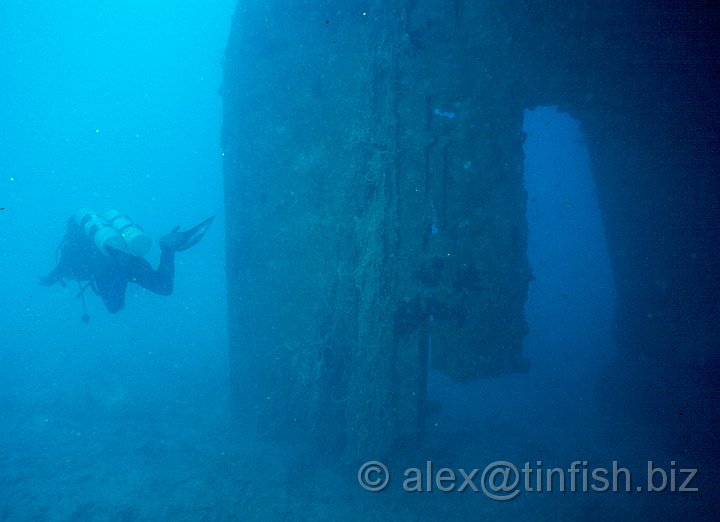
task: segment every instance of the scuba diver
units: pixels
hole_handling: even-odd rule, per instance
[[[157,270],[143,257],[150,249],[152,241],[140,226],[118,211],[112,210],[100,215],[87,208],[80,208],[68,221],[66,233],[56,251],[57,266],[45,277],[41,278],[40,284],[49,287],[59,282],[65,287],[65,279],[76,279],[81,288],[77,298],[82,299],[84,311],[82,322],[89,322],[89,317],[85,306],[84,291],[88,286],[100,297],[110,313],[114,314],[123,309],[127,284],[132,282],[160,295],[172,295],[174,279],[174,260],[175,252],[186,250],[198,243],[214,220],[215,215],[186,231],[179,231],[179,226],[157,241],[162,251]]]

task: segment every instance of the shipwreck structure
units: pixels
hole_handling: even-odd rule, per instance
[[[526,328],[522,310],[531,273],[527,263],[522,121],[523,108],[555,103],[581,121],[592,157],[618,289],[618,340],[626,362],[641,355],[683,374],[696,360],[718,359],[706,339],[718,334],[710,317],[718,312],[718,298],[705,290],[717,282],[717,225],[706,211],[717,206],[717,101],[712,86],[718,70],[712,34],[718,28],[715,8],[692,4],[569,2],[406,0],[296,3],[274,0],[247,0],[238,4],[227,48],[223,86],[230,353],[235,388],[263,432],[299,433],[335,448],[349,458],[380,455],[421,437],[425,411],[425,381],[429,365],[460,382],[528,369],[520,351]],[[678,349],[690,356],[677,362]]]

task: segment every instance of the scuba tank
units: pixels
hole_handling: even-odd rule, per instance
[[[94,243],[102,253],[109,256],[108,247],[139,257],[145,255],[151,247],[151,240],[141,227],[125,215],[113,209],[100,216],[89,208],[83,207],[75,211],[74,222]]]
[[[148,253],[152,244],[151,238],[147,235],[142,227],[127,216],[116,210],[109,210],[102,216],[122,238],[125,244],[125,248],[123,250],[129,254],[137,257],[141,257]]]
[[[75,224],[89,237],[103,254],[109,255],[106,245],[118,250],[124,251],[126,247],[123,238],[105,219],[88,208],[83,207],[76,211],[74,219]]]

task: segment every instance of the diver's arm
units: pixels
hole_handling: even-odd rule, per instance
[[[64,286],[63,278],[68,274],[66,258],[62,257],[60,261],[54,269],[46,276],[40,278],[40,284],[43,286],[50,287],[59,282]]]
[[[62,280],[56,273],[54,269],[51,273],[46,276],[41,277],[39,282],[41,286],[50,287]]]
[[[55,268],[46,276],[40,278],[40,284],[44,286],[52,286],[58,282],[65,286],[63,279],[67,278],[70,279],[74,278],[74,274],[73,266],[77,264],[78,260],[86,250],[87,240],[85,235],[71,222],[65,235],[62,239],[57,249],[60,255],[60,258]]]

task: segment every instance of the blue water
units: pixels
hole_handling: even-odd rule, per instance
[[[190,486],[188,482],[210,473],[223,446],[213,437],[221,437],[227,384],[226,305],[224,286],[223,208],[220,135],[221,101],[217,91],[221,81],[222,57],[234,3],[230,0],[174,2],[117,1],[103,2],[50,2],[10,0],[0,5],[0,67],[3,76],[0,115],[0,213],[0,359],[0,520],[96,520],[177,519],[166,512],[184,506],[189,515],[215,503],[207,488]],[[155,240],[176,226],[190,227],[211,214],[219,217],[199,247],[177,254],[175,292],[171,298],[158,296],[131,284],[122,313],[109,316],[98,298],[86,291],[89,324],[81,323],[82,307],[75,282],[44,289],[37,281],[55,265],[55,250],[71,213],[82,204],[102,212],[116,207],[134,217]],[[156,265],[160,251],[155,245],[147,258]]]
[[[264,440],[235,416],[228,379],[221,132],[221,63],[235,0],[52,2],[5,0],[0,7],[0,149],[0,285],[4,298],[0,300],[0,520],[448,520],[643,520],[663,512],[653,497],[629,495],[526,495],[510,503],[492,502],[477,495],[411,495],[396,491],[375,495],[363,491],[345,468],[320,467],[302,445]],[[668,461],[684,456],[665,446],[665,437],[641,424],[622,422],[603,406],[605,372],[617,354],[613,336],[616,290],[586,145],[580,124],[551,106],[525,112],[525,184],[528,194],[529,258],[534,277],[525,308],[529,327],[523,354],[531,362],[528,372],[461,385],[431,371],[427,395],[437,406],[427,436],[427,458],[446,466],[472,468],[498,460],[566,467],[576,459],[608,468],[615,459],[639,474],[648,460]],[[80,205],[103,211],[117,207],[135,218],[155,240],[176,226],[188,227],[213,214],[219,217],[199,246],[177,255],[175,294],[164,298],[131,284],[123,312],[110,316],[97,297],[86,291],[89,322],[84,324],[77,285],[42,287],[37,283],[55,264],[55,251],[69,215]],[[679,511],[693,503],[689,496],[672,504]],[[147,257],[155,265],[159,260],[157,244]],[[435,109],[438,115],[452,120],[456,114]]]

